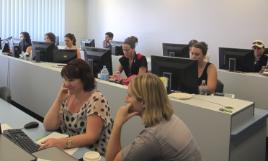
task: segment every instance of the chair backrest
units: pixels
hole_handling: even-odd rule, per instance
[[[7,102],[11,102],[11,93],[9,88],[5,87],[0,87],[0,98],[1,98],[7,101]]]
[[[217,83],[215,92],[219,93],[223,93],[224,89],[224,84],[221,82],[223,81],[217,80]]]

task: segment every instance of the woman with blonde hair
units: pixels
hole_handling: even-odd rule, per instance
[[[122,161],[131,160],[148,161],[152,160],[157,161],[163,160],[190,161],[201,161],[202,159],[196,143],[190,131],[183,121],[176,116],[168,98],[166,90],[161,80],[153,74],[143,74],[138,76],[131,81],[128,87],[128,93],[126,97],[126,101],[127,105],[122,106],[117,113],[112,132],[107,148],[106,155],[106,161]],[[134,139],[133,143],[122,149],[120,140],[121,130],[124,124],[134,116],[140,116],[146,128]]]

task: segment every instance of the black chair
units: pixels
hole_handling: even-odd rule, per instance
[[[221,82],[223,81],[217,80],[217,83],[215,92],[218,93],[223,93],[224,89],[224,84]]]
[[[10,103],[11,101],[11,93],[9,88],[5,87],[0,87],[0,98],[1,98],[6,101]]]

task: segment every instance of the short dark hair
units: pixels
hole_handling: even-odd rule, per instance
[[[75,59],[71,61],[65,66],[63,68],[61,71],[61,74],[62,78],[71,80],[74,79],[80,79],[83,85],[83,89],[86,91],[90,91],[96,88],[94,75],[90,66],[84,60],[80,59]]]
[[[110,37],[112,40],[114,36],[115,35],[111,32],[107,32],[104,34],[109,36],[107,37]]]
[[[204,56],[205,55],[207,54],[208,46],[205,42],[201,41],[202,42],[198,42],[192,45],[192,47],[198,48],[201,49],[201,50]]]
[[[64,37],[66,37],[73,41],[73,45],[76,45],[76,40],[75,35],[71,33],[67,33]]]
[[[46,33],[45,36],[47,36],[50,41],[54,43],[56,42],[56,37],[54,33],[50,32]]]
[[[126,44],[131,45],[129,46],[133,49],[135,49],[136,45],[138,42],[138,38],[134,36],[129,36],[131,37],[127,37],[124,42],[123,44]]]

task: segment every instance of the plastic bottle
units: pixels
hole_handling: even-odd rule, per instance
[[[104,65],[102,69],[100,75],[101,73],[101,79],[104,80],[108,80],[109,78],[109,72],[105,65]]]
[[[202,80],[202,82],[200,86],[199,87],[199,94],[203,95],[207,95],[206,82],[205,80]]]

